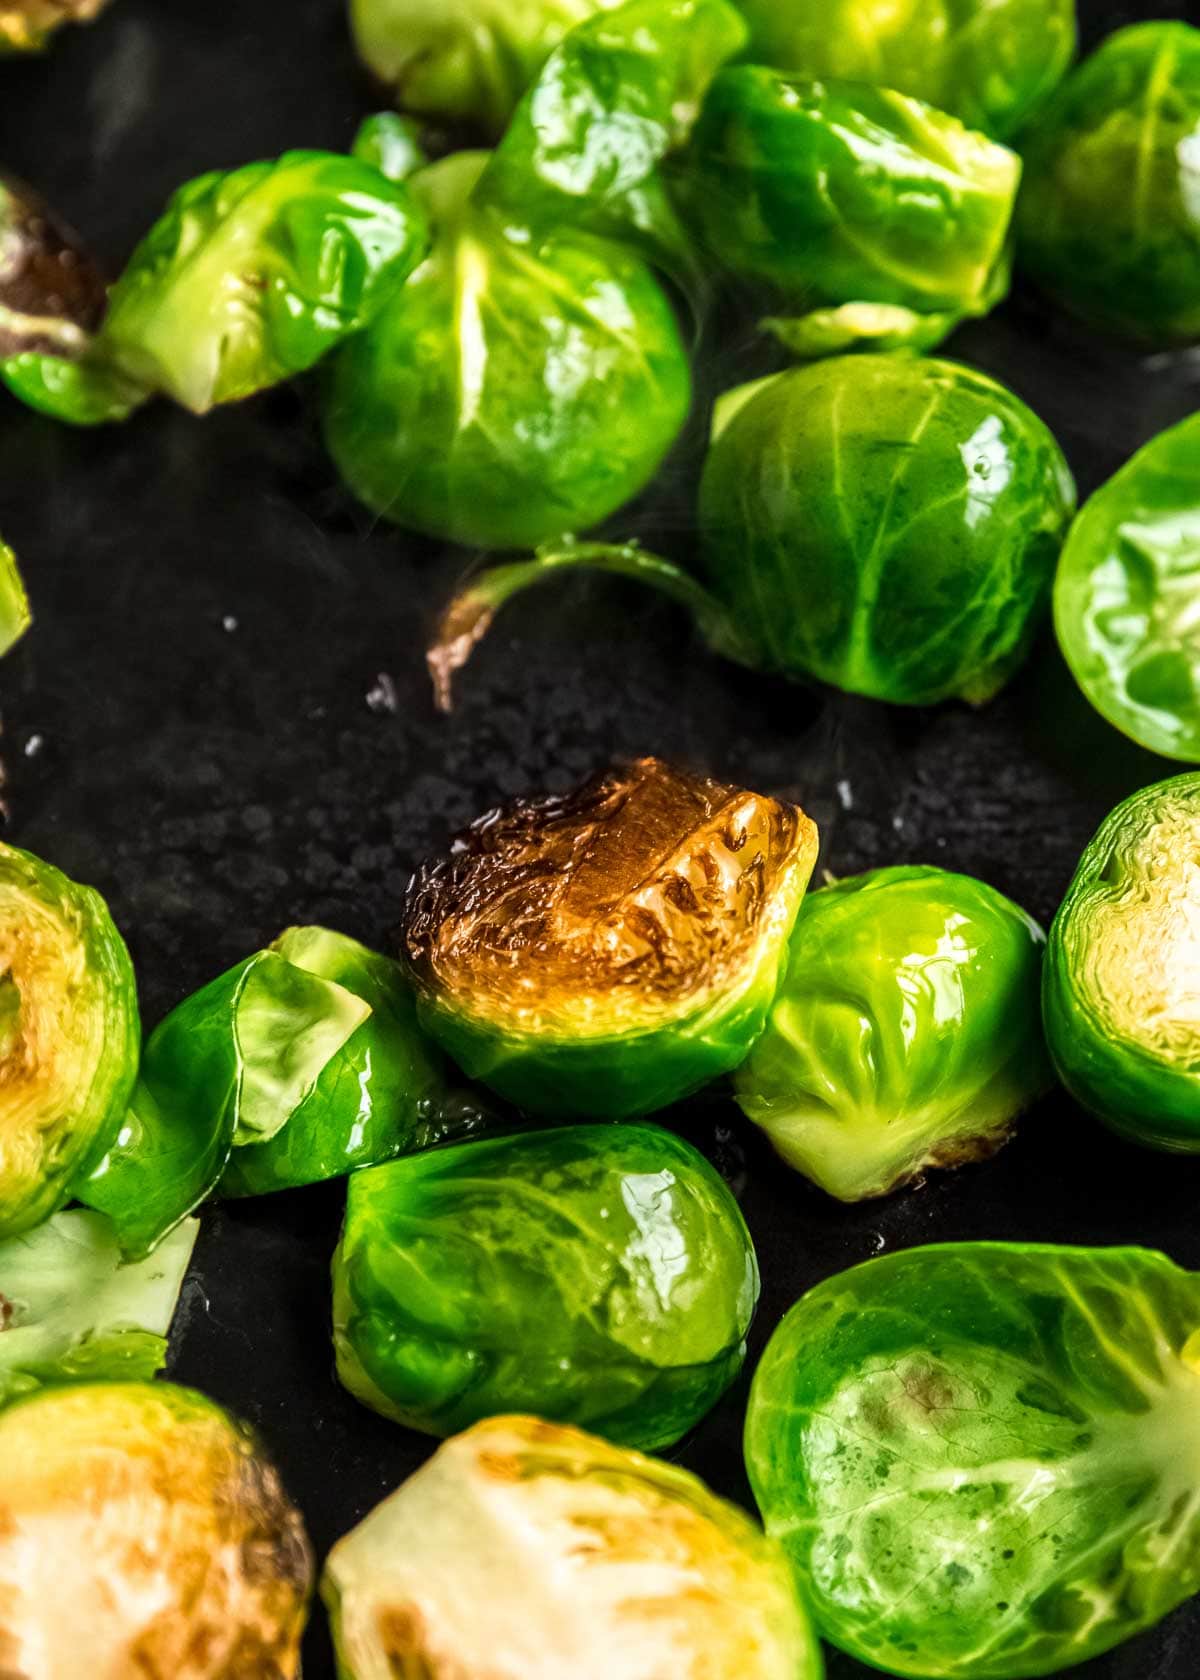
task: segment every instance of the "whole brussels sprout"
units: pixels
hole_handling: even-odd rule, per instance
[[[1087,501],[1070,531],[1059,563],[1054,590],[1054,616],[1059,645],[1082,692],[1108,721],[1143,746],[1165,756],[1200,762],[1200,627],[1194,607],[1200,595],[1200,417],[1193,416],[1154,438]]]
[[[739,1106],[765,1131],[785,1161],[845,1202],[883,1194],[934,1166],[953,1166],[990,1154],[1004,1142],[1014,1120],[1052,1081],[1042,1036],[1039,993],[1044,933],[1030,917],[996,890],[974,878],[929,867],[889,867],[837,882],[807,897],[793,930],[787,975],[772,1006],[766,1029],[734,1077]]]
[[[631,545],[571,544],[483,573],[450,604],[428,657],[441,705],[448,705],[450,679],[506,599],[563,568],[588,567],[636,576],[686,605],[713,648],[757,669],[819,679],[842,689],[899,704],[926,705],[954,697],[981,703],[1003,686],[1028,651],[1075,504],[1074,484],[1063,455],[1048,429],[1012,392],[983,374],[949,362],[904,355],[843,356],[752,382],[719,400],[699,493],[700,563],[707,580]]]
[[[0,58],[10,53],[38,51],[45,47],[58,28],[68,22],[81,23],[92,21],[103,9],[109,0],[0,0]]]
[[[1017,214],[1019,264],[1048,295],[1089,325],[1146,347],[1167,347],[1200,339],[1200,206],[1195,183],[1200,164],[1200,31],[1182,22],[1155,21],[1118,30],[1072,73],[1030,135],[1025,151],[1026,171]]]
[[[178,189],[112,289],[104,325],[81,359],[73,363],[27,351],[0,364],[0,377],[29,404],[73,424],[120,418],[158,391],[197,413],[253,393],[310,368],[335,345],[364,326],[428,248],[428,228],[406,188],[359,159],[315,151],[293,151],[277,159],[199,177]]]
[[[434,1457],[332,1548],[322,1582],[344,1680],[387,1680],[392,1675],[451,1673],[461,1680],[705,1680],[717,1675],[746,1680],[821,1680],[822,1658],[779,1551],[743,1512],[715,1496],[690,1472],[573,1430],[522,1416],[489,1419],[440,1447]]]
[[[167,1337],[198,1230],[195,1219],[182,1222],[150,1260],[123,1262],[111,1223],[103,1215],[83,1208],[60,1212],[27,1233],[0,1243],[0,1405],[39,1386],[68,1381],[154,1377],[166,1362]]]
[[[0,1589],[3,1605],[3,1654],[11,1673],[43,1680],[79,1680],[80,1676],[170,1675],[172,1680],[292,1680],[299,1674],[299,1644],[311,1589],[312,1563],[302,1521],[252,1436],[204,1396],[169,1384],[129,1382],[74,1385],[40,1391],[0,1412],[0,1461],[4,1466],[4,1523],[0,1530]]]
[[[418,1027],[411,985],[399,963],[323,927],[295,927],[182,1002],[150,1035],[124,1127],[77,1195],[112,1218],[126,1253],[144,1255],[183,1217],[215,1189],[224,1195],[254,1195],[328,1179],[439,1140],[444,1134],[443,1100],[447,1095],[442,1057]]]
[[[597,776],[566,795],[515,801],[476,820],[443,859],[423,867],[410,886],[401,937],[418,985],[420,1020],[465,1071],[522,1108],[554,1117],[627,1118],[663,1107],[738,1065],[761,1030],[777,986],[786,943],[815,861],[816,829],[799,808],[678,770],[649,757]]]
[[[759,1286],[753,1246],[736,1202],[714,1169],[688,1143],[654,1126],[573,1126],[440,1149],[354,1175],[349,1182],[346,1220],[334,1262],[334,1335],[339,1378],[363,1403],[409,1427],[446,1436],[491,1414],[519,1408],[596,1429],[610,1439],[649,1450],[678,1441],[714,1404],[740,1371]]]
[[[738,0],[751,28],[750,58],[799,74],[881,84],[921,99],[1000,139],[1009,138],[1036,114],[1066,72],[1076,49],[1075,0],[781,0]]]
[[[1043,1006],[1047,1041],[1058,1075],[1072,1095],[1122,1135],[1159,1149],[1200,1152],[1200,1019],[1196,1007],[1200,936],[1200,771],[1140,789],[1111,812],[1085,850],[1050,932],[1044,973]]]
[[[1200,1383],[1200,1279],[1155,1253],[1133,1248],[1090,1249],[986,1242],[919,1248],[869,1261],[817,1285],[791,1309],[771,1339],[753,1382],[747,1419],[745,1460],[768,1533],[779,1536],[823,1636],[861,1660],[895,1675],[960,1680],[1028,1680],[1086,1661],[1157,1622],[1200,1586],[1200,1520],[1195,1435]]]
[[[63,1205],[111,1142],[123,1115],[137,1073],[139,1028],[135,978],[128,953],[100,895],[27,852],[0,843],[0,1238],[12,1237],[43,1221]]]
[[[678,193],[706,250],[734,275],[765,283],[802,314],[798,319],[769,322],[793,349],[807,354],[828,354],[831,330],[839,327],[850,348],[861,333],[873,345],[881,331],[877,313],[863,305],[886,306],[892,340],[929,348],[964,316],[984,313],[1003,295],[1008,283],[1007,237],[1020,175],[1018,156],[920,101],[889,90],[854,83],[805,81],[756,66],[738,66],[717,75],[678,169]]]

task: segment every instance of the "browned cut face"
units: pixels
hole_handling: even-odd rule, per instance
[[[95,17],[109,0],[0,0],[0,52],[6,48],[19,51],[37,49],[47,36],[65,22],[85,22]]]
[[[581,1034],[621,1031],[687,1012],[728,981],[752,955],[757,938],[788,888],[798,860],[815,850],[815,828],[798,808],[645,758],[598,776],[566,796],[516,801],[477,820],[455,843],[450,856],[420,871],[410,890],[403,935],[407,953],[421,981],[470,1013],[496,1017],[519,1029],[561,1025]]]
[[[0,175],[0,355],[7,356],[31,349],[71,357],[81,355],[104,316],[107,292],[102,275],[78,239],[32,189],[10,177]],[[0,20],[0,41],[4,38]]]

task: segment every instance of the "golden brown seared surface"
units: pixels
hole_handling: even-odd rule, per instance
[[[609,1034],[689,1013],[736,978],[780,909],[799,861],[815,851],[815,828],[799,808],[645,758],[596,776],[567,795],[517,800],[480,818],[456,839],[449,856],[420,870],[409,892],[403,942],[420,981],[466,1012],[502,1018],[520,1030],[554,1029]]]
[[[39,46],[46,35],[68,22],[87,22],[97,16],[109,0],[0,0],[0,48],[23,50]]]
[[[28,186],[0,173],[0,355],[6,356],[24,351],[45,351],[70,357],[80,355],[104,315],[107,291],[102,276],[76,236]],[[5,10],[0,0],[0,47],[5,39]]]

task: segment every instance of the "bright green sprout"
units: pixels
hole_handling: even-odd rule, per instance
[[[779,1537],[823,1637],[874,1668],[923,1680],[1029,1680],[1083,1663],[1151,1626],[1200,1587],[1200,1279],[1150,1251],[985,1242],[919,1248],[873,1260],[820,1283],[791,1308],[769,1343],[752,1385],[746,1428],[746,1462],[768,1534]]]
[[[384,1680],[384,1676],[453,1674],[456,1680],[696,1680],[822,1680],[820,1649],[794,1592],[782,1553],[742,1511],[715,1496],[690,1472],[568,1428],[524,1416],[485,1420],[449,1443],[332,1549],[322,1583],[344,1680]]]
[[[815,860],[816,829],[799,808],[644,759],[595,777],[567,795],[516,801],[475,821],[445,858],[426,865],[411,884],[402,939],[418,985],[421,1022],[468,1074],[530,1112],[560,1118],[628,1119],[662,1108],[738,1065],[761,1030],[776,990],[790,932]]]
[[[199,1227],[196,1220],[183,1221],[150,1259],[124,1263],[111,1225],[104,1215],[84,1209],[60,1211],[30,1232],[0,1243],[0,1406],[42,1385],[81,1380],[151,1379],[163,1368],[167,1353],[167,1337]]]
[[[438,1149],[352,1176],[346,1218],[334,1265],[334,1334],[339,1378],[363,1403],[409,1427],[445,1437],[491,1414],[519,1409],[593,1429],[614,1441],[648,1450],[669,1446],[696,1424],[737,1376],[759,1291],[753,1244],[736,1203],[717,1173],[690,1144],[655,1127],[633,1123],[617,1127],[580,1125]]]
[[[0,656],[8,652],[24,634],[32,622],[32,614],[15,553],[0,540]]]
[[[100,895],[29,853],[0,844],[0,1239],[16,1236],[45,1220],[65,1203],[112,1140],[120,1124],[137,1072],[139,1029],[135,979],[129,955]]]
[[[994,888],[968,876],[928,867],[889,867],[844,880],[807,896],[792,933],[788,971],[770,1012],[767,1028],[735,1075],[737,1100],[788,1163],[845,1202],[883,1194],[932,1167],[953,1166],[990,1154],[1004,1142],[1015,1119],[1053,1081],[1041,1035],[1040,984],[1044,936],[1035,922]]]
[[[1058,1073],[1071,1095],[1125,1136],[1155,1148],[1196,1153],[1200,1148],[1200,778],[1198,771],[1139,790],[1112,811],[1084,852],[1050,932],[1044,973],[1043,1004],[1047,1042]]]
[[[0,1531],[4,1656],[11,1674],[46,1680],[74,1680],[80,1676],[170,1676],[172,1680],[296,1680],[312,1578],[312,1560],[302,1521],[254,1437],[204,1396],[163,1382],[102,1382],[43,1389],[0,1412],[0,1461],[4,1466],[4,1523]]]
[[[1156,21],[1125,28],[1112,35],[1072,73],[1030,135],[1025,149],[1026,169],[1017,218],[1019,263],[1047,294],[1088,325],[1150,349],[1200,340],[1200,198],[1195,187],[1200,166],[1200,30],[1182,22]]]

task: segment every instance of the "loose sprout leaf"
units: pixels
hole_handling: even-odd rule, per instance
[[[420,126],[411,118],[392,112],[379,112],[364,119],[357,132],[351,150],[354,157],[377,168],[389,181],[404,181],[428,164],[428,160],[422,147]]]
[[[0,0],[0,58],[11,52],[37,51],[45,47],[57,29],[68,22],[81,23],[90,21],[102,11],[109,0]]]
[[[60,1382],[154,1377],[165,1363],[170,1326],[199,1227],[195,1219],[183,1222],[147,1261],[124,1262],[110,1221],[98,1212],[76,1209],[60,1212],[31,1231],[0,1244],[0,1406],[38,1386]]]
[[[334,1264],[334,1337],[340,1381],[365,1404],[408,1427],[445,1436],[493,1413],[517,1409],[587,1426],[616,1441],[650,1450],[671,1444],[697,1423],[741,1370],[759,1280],[751,1240],[735,1201],[711,1166],[686,1142],[654,1127],[632,1123],[618,1127],[578,1125],[434,1150],[351,1176],[346,1218]]]
[[[32,615],[16,557],[12,550],[0,540],[0,656],[8,652],[23,635],[32,622]]]
[[[821,1653],[778,1550],[742,1511],[718,1498],[688,1471],[532,1417],[491,1418],[452,1440],[332,1549],[322,1584],[345,1680],[370,1680],[387,1672],[434,1673],[439,1666],[464,1675],[494,1675],[497,1680],[661,1680],[700,1680],[703,1675],[736,1675],[739,1680],[821,1680]]]
[[[903,1676],[1025,1680],[1087,1661],[1153,1624],[1200,1586],[1200,1376],[1191,1350],[1200,1320],[1200,1280],[1159,1255],[1133,1248],[1089,1249],[987,1242],[914,1249],[867,1262],[818,1285],[793,1307],[771,1339],[752,1385],[746,1432],[746,1465],[768,1532],[780,1537],[824,1637],[869,1664]]]
[[[122,421],[149,399],[151,392],[105,361],[102,349],[94,348],[77,360],[67,360],[58,355],[33,351],[19,352],[0,361],[0,379],[10,392],[38,412],[70,425],[89,426]]]

